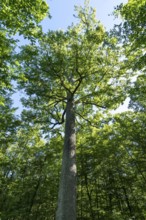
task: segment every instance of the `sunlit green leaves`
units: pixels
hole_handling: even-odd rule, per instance
[[[5,25],[12,33],[16,33],[17,31],[24,32],[33,25],[34,27],[35,23],[39,23],[43,18],[47,16],[48,10],[48,6],[45,1],[40,0],[32,1],[33,0],[29,1],[16,0],[11,2],[12,1],[6,0],[2,0],[0,4],[0,11],[1,9],[0,16],[1,23],[4,27]]]
[[[126,71],[122,69],[122,63],[120,59],[121,54],[117,45],[116,47],[116,38],[110,38],[106,33],[103,26],[96,20],[95,11],[87,5],[85,8],[80,7],[76,7],[78,23],[69,27],[66,31],[49,31],[40,38],[37,45],[31,44],[23,47],[19,56],[20,64],[18,71],[19,82],[22,89],[25,88],[26,93],[29,97],[28,100],[23,99],[23,103],[28,107],[34,109],[33,114],[36,113],[37,121],[48,122],[53,123],[52,118],[59,122],[61,121],[61,115],[65,110],[67,95],[68,92],[73,95],[76,107],[76,113],[79,117],[82,115],[87,117],[91,114],[93,109],[98,111],[113,108],[117,108],[120,103],[124,101],[126,95],[123,89],[126,85],[128,81]],[[45,120],[42,119],[42,112],[46,112]]]
[[[131,66],[134,69],[138,69],[142,70],[145,69],[145,63],[146,57],[145,53],[146,39],[145,15],[146,11],[146,1],[144,0],[137,0],[139,1],[133,0],[129,0],[128,3],[118,8],[120,15],[123,17],[124,21],[121,31],[123,32],[123,39],[125,42],[125,46],[129,45],[130,46],[127,51],[126,55],[128,58],[131,54],[133,59],[132,58]]]
[[[130,97],[131,99],[130,104],[130,108],[131,106],[134,110],[139,111],[145,112],[146,110],[146,77],[144,74],[139,76],[134,84],[133,88],[130,89]]]

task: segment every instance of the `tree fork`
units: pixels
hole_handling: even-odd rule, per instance
[[[75,123],[75,116],[74,103],[73,96],[70,92],[67,99],[66,114],[65,133],[64,146],[62,162],[62,166],[60,184],[59,189],[58,202],[58,206],[56,214],[56,220],[76,220],[76,144]]]

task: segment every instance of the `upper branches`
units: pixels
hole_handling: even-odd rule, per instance
[[[50,31],[39,40],[38,46],[27,48],[23,50],[21,54],[22,58],[22,61],[20,69],[24,75],[24,79],[22,83],[23,88],[29,96],[26,105],[36,112],[37,121],[42,121],[44,124],[48,122],[49,126],[53,128],[64,123],[66,111],[66,106],[68,101],[73,100],[75,112],[79,115],[83,115],[83,113],[92,114],[95,108],[100,110],[110,108],[120,102],[122,87],[120,90],[118,84],[111,85],[112,79],[118,79],[122,73],[119,67],[117,67],[117,50],[113,51],[114,47],[108,48],[107,44],[105,49],[103,44],[105,32],[103,28],[96,20],[95,11],[85,8],[85,10],[81,9],[78,12],[79,23],[68,28],[67,32],[61,31]],[[39,97],[37,103],[35,97]]]

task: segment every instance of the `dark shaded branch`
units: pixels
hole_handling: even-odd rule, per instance
[[[57,121],[56,123],[51,123],[54,125],[50,128],[52,129],[57,125],[63,124],[65,120],[64,119],[66,113],[66,109],[65,107],[63,114],[62,112],[62,116],[61,121]]]
[[[61,87],[62,85],[64,89],[70,93],[72,93],[68,87],[64,84],[64,82],[59,74],[56,74],[58,77],[61,83]]]
[[[81,80],[80,78],[78,84],[72,93],[72,95],[74,95],[80,86],[82,81],[82,77]]]
[[[76,114],[77,115],[80,117],[93,127],[98,128],[98,127],[92,124],[92,122],[79,113],[77,111]],[[80,123],[79,123],[80,125],[82,124]]]
[[[60,70],[56,71],[58,70],[56,70],[52,67],[51,69],[47,70],[40,68],[42,69],[38,68],[41,70],[47,73],[49,72],[47,71],[53,71],[53,72],[59,79],[61,83],[61,84],[64,88],[66,90],[69,92],[71,92],[68,87],[64,84],[64,82],[61,77],[61,74],[59,74],[61,71],[61,67]]]
[[[96,85],[93,92],[86,95],[80,98],[75,102],[77,103],[81,102],[79,101],[86,98],[87,97],[92,97],[92,96],[97,94],[98,93],[94,90],[97,88],[97,85]],[[106,71],[98,82],[99,84],[101,82],[106,74]],[[96,105],[98,107],[103,108],[107,108],[104,106],[102,106],[94,103],[94,104],[91,105]],[[96,73],[97,73],[99,72],[97,71],[90,73],[94,75]],[[81,79],[86,78],[84,75]],[[88,102],[88,104],[89,104],[89,103]]]
[[[96,103],[87,101],[88,102],[81,102],[84,104],[93,105],[99,108],[103,108],[106,109],[106,106],[104,106],[97,104]]]
[[[66,103],[64,99],[59,99],[61,100],[57,100],[53,102],[46,106],[48,107],[52,106],[53,104],[55,108],[56,106],[56,105],[60,103],[61,102],[62,102]]]
[[[65,101],[67,98],[64,96],[53,94],[55,95],[46,95],[48,94],[45,95],[43,96],[51,99],[56,99],[57,100],[58,98],[58,101]]]

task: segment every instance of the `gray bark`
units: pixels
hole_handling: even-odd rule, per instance
[[[66,110],[66,114],[65,133],[64,148],[63,152],[62,165],[61,176],[59,190],[58,202],[58,206],[56,214],[56,220],[76,220],[76,145],[75,124],[75,113],[74,108],[73,99],[70,94],[70,98],[68,95],[68,98]]]

